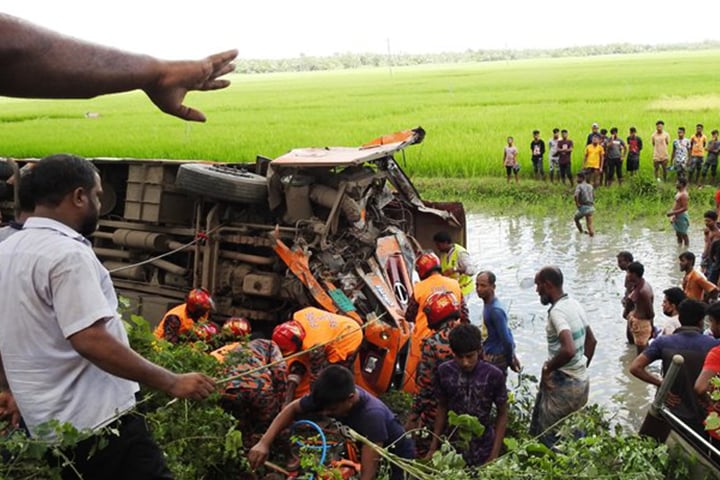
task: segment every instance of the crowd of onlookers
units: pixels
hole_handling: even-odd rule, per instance
[[[652,152],[654,175],[658,180],[667,180],[667,170],[675,171],[678,179],[683,177],[690,183],[695,182],[701,189],[709,171],[713,185],[716,179],[720,142],[717,129],[712,131],[710,140],[704,133],[704,126],[698,123],[694,134],[687,138],[685,127],[678,127],[677,138],[672,140],[664,128],[664,121],[658,120],[649,141]],[[630,127],[626,139],[620,138],[617,126],[609,130],[600,128],[598,123],[593,123],[582,151],[582,169],[593,186],[610,186],[616,176],[619,184],[623,178],[623,161],[627,173],[632,176],[639,170],[640,155],[645,145],[635,127]],[[572,154],[576,149],[575,142],[568,138],[568,130],[554,128],[552,138],[546,142],[541,137],[539,130],[535,130],[529,146],[534,178],[546,180],[545,165],[545,153],[549,154],[549,181],[568,181],[572,186]],[[519,152],[512,137],[508,137],[502,160],[509,183],[512,177],[518,182],[518,173],[520,169]]]

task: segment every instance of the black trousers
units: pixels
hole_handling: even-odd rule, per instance
[[[166,466],[162,451],[151,436],[143,417],[135,412],[122,417],[108,427],[119,430],[119,435],[108,434],[103,437],[95,436],[79,442],[73,449],[63,452],[72,462],[74,468],[63,468],[61,475],[63,480],[79,480],[77,473],[81,474],[83,480],[173,480],[172,474]],[[60,460],[54,457],[50,461],[55,465],[60,465]],[[108,443],[101,449],[103,442]]]

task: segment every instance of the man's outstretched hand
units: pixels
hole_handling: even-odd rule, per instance
[[[192,61],[160,61],[159,74],[154,82],[143,89],[150,99],[161,111],[188,121],[204,122],[206,118],[203,113],[183,103],[188,91],[202,91],[222,89],[230,85],[230,80],[218,78],[233,71],[236,66],[232,62],[238,54],[238,50],[230,50],[209,56],[202,60]]]

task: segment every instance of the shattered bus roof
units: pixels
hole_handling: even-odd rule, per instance
[[[410,145],[420,143],[424,137],[424,130],[417,128],[377,138],[359,147],[315,147],[294,149],[270,162],[273,167],[330,167],[360,165],[390,156]]]

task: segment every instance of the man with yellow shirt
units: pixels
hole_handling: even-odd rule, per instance
[[[284,357],[300,352],[305,353],[288,361],[288,382],[285,400],[285,404],[310,392],[310,386],[322,369],[331,364],[339,364],[350,369],[363,339],[363,333],[359,324],[352,318],[332,313],[313,307],[308,307],[294,313],[292,320],[279,325],[273,330],[272,339],[280,349]]]
[[[440,253],[440,266],[442,275],[457,280],[462,291],[463,296],[466,297],[474,291],[474,283],[473,276],[475,272],[474,266],[469,252],[461,245],[453,242],[449,233],[444,231],[436,233],[433,238],[436,248]]]
[[[596,135],[592,137],[592,143],[586,146],[584,158],[583,167],[586,171],[591,184],[595,187],[599,186],[600,173],[603,169],[604,163],[605,152],[603,147],[600,143],[600,136]]]

